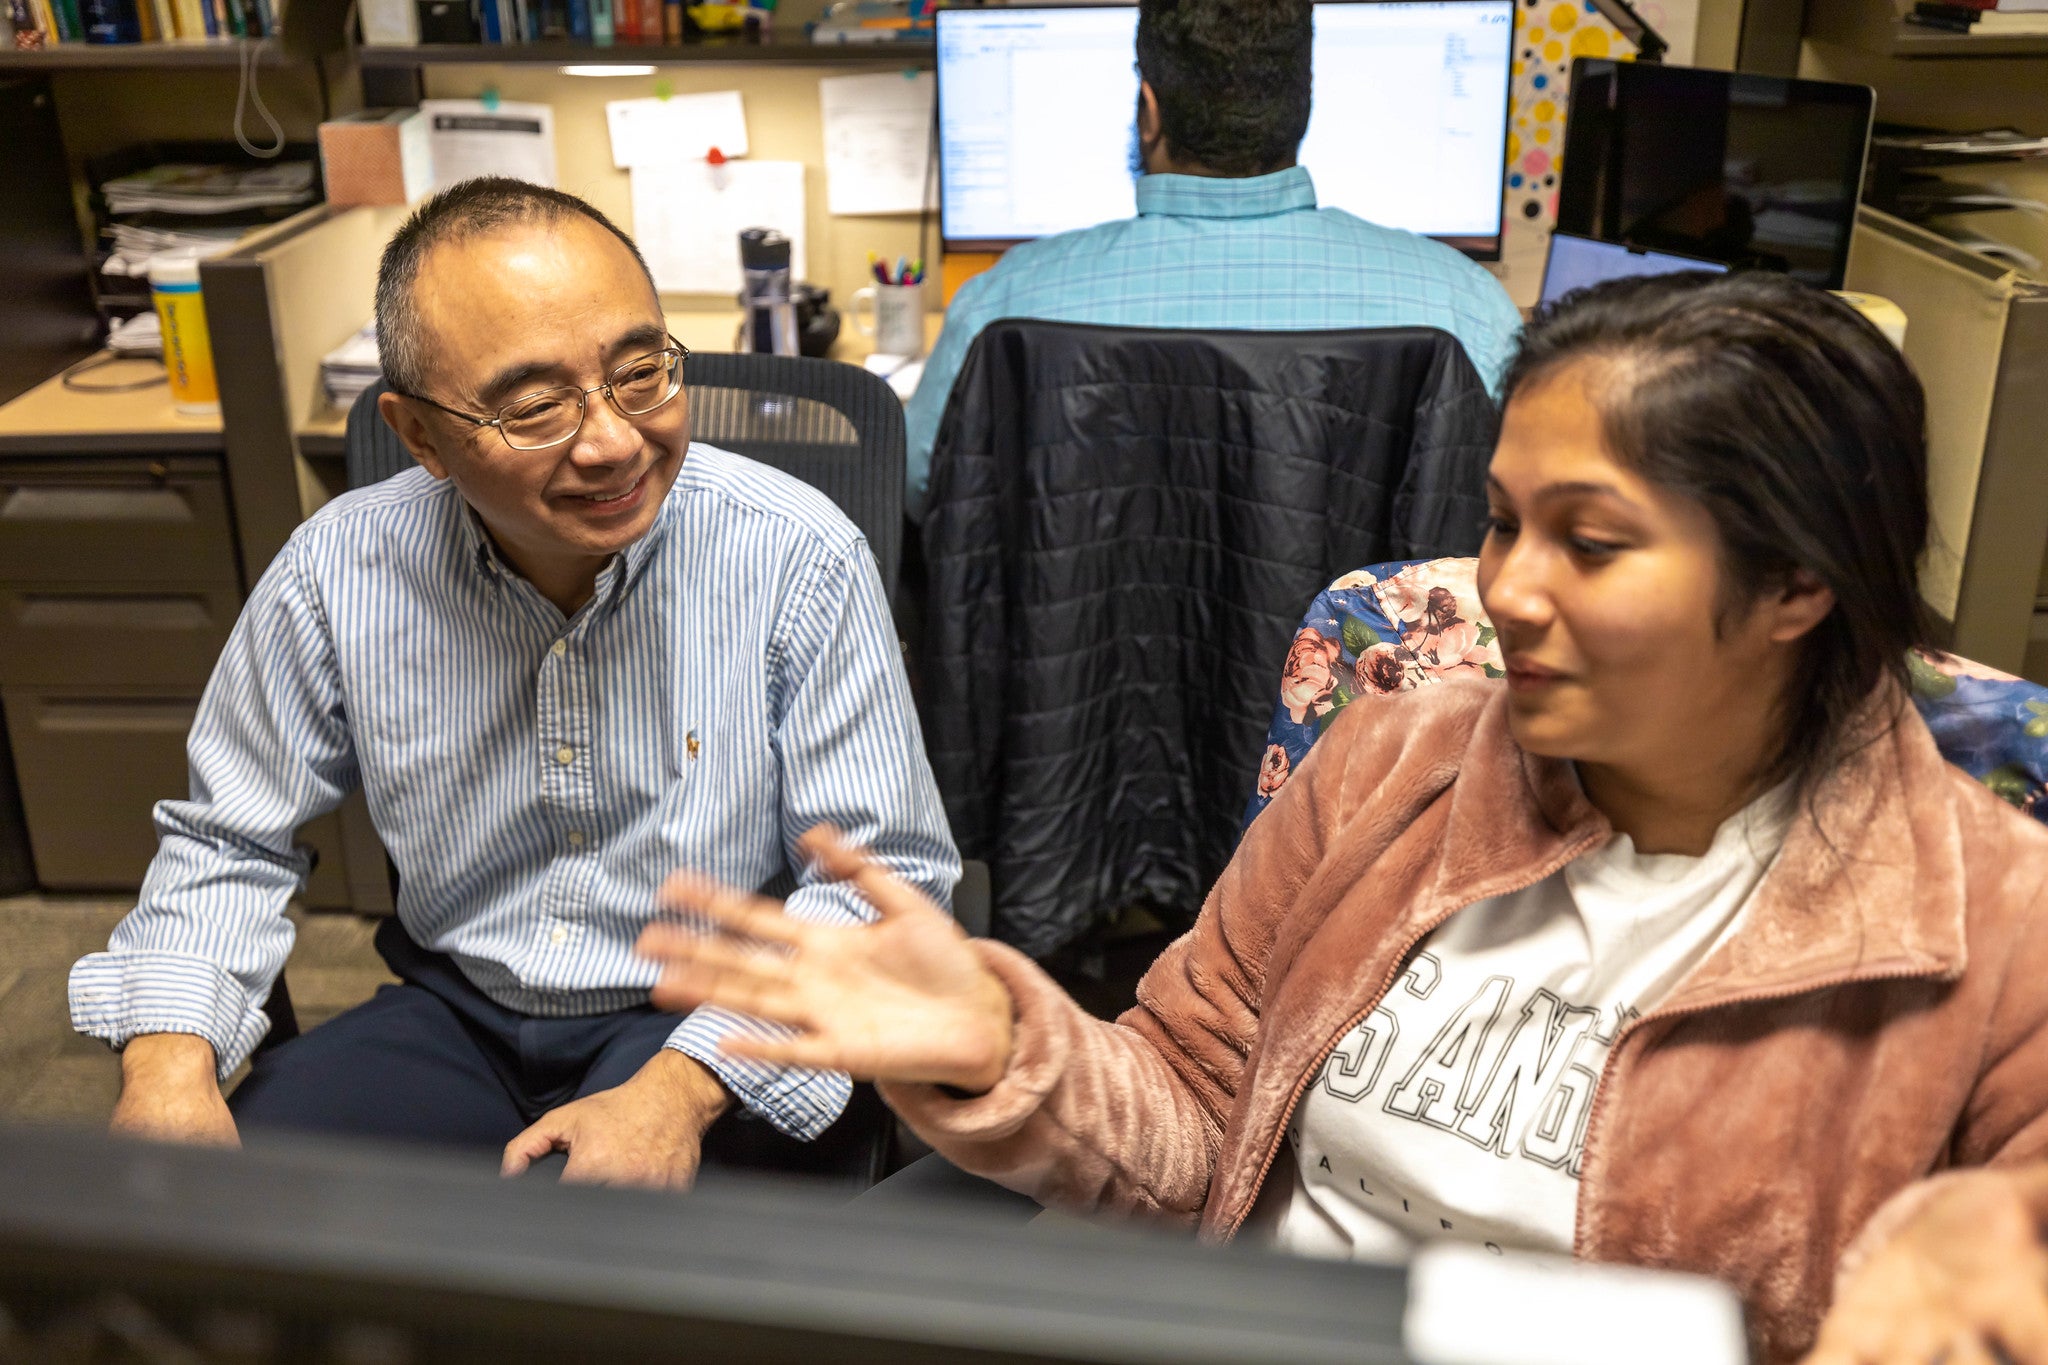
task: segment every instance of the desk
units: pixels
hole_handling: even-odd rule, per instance
[[[0,407],[0,689],[39,884],[52,890],[134,890],[156,848],[151,807],[188,789],[185,740],[200,694],[242,603],[243,585],[223,458],[226,437],[220,416],[177,414],[166,385],[103,394],[70,390],[55,376]],[[328,854],[303,892],[311,905],[347,905],[350,897],[341,871],[339,822],[329,816],[301,831],[301,839]],[[89,381],[108,382],[149,373],[138,361],[94,371]]]
[[[55,376],[0,407],[0,455],[21,454],[37,455],[160,452],[220,452],[224,444],[220,415],[190,416],[175,412],[167,384],[116,393],[85,393],[66,388]],[[83,377],[86,383],[111,383],[162,371],[155,362],[139,361],[118,364]]]
[[[674,338],[693,351],[728,352],[736,349],[742,310],[671,312],[664,316]],[[296,434],[301,454],[311,458],[340,459],[344,450],[347,411],[323,405]],[[873,351],[872,338],[860,335],[843,309],[841,332],[829,355],[831,359],[858,365]],[[926,351],[934,344],[944,321],[944,313],[932,312],[926,316]]]

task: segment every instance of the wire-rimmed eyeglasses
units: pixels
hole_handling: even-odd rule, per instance
[[[393,391],[480,426],[495,426],[510,447],[520,450],[544,449],[570,441],[581,431],[589,394],[602,393],[624,417],[642,416],[665,405],[681,391],[683,363],[690,351],[670,335],[670,346],[626,361],[615,368],[604,383],[586,390],[572,385],[552,387],[510,400],[492,417],[479,417],[420,394]]]

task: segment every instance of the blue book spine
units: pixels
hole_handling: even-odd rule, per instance
[[[568,15],[570,36],[575,40],[589,42],[592,38],[592,27],[589,0],[568,0]]]
[[[493,44],[503,43],[503,38],[495,0],[482,0],[478,7],[483,42]]]
[[[120,42],[118,7],[114,0],[80,0],[85,31],[84,36],[86,42],[97,44],[111,44]]]

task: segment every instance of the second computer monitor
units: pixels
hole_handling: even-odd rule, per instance
[[[1319,202],[1382,224],[1440,238],[1482,260],[1499,256],[1515,0],[1324,0],[1314,6],[1313,107],[1299,157],[1316,182]],[[943,10],[937,12],[942,234],[950,250],[994,249],[1135,213],[1136,8],[1126,5]]]

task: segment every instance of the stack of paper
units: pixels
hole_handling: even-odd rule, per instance
[[[245,168],[171,162],[107,181],[102,188],[109,212],[117,215],[154,212],[207,216],[310,204],[315,200],[314,165],[308,160]]]
[[[103,235],[111,241],[111,253],[102,268],[108,275],[146,277],[150,258],[160,251],[190,251],[208,255],[230,248],[246,231],[239,227],[171,228],[147,227],[117,223],[110,226]]]
[[[1875,134],[1871,140],[1872,150],[1908,154],[1921,152],[1992,158],[2029,157],[2048,156],[2048,137],[2032,136],[2009,127],[1970,133],[1924,132],[1899,131]]]
[[[110,329],[106,344],[109,350],[120,356],[160,356],[162,351],[160,316],[152,309],[114,322]]]
[[[348,409],[361,394],[382,376],[374,319],[324,357],[321,364],[321,375],[330,402],[337,408]]]

